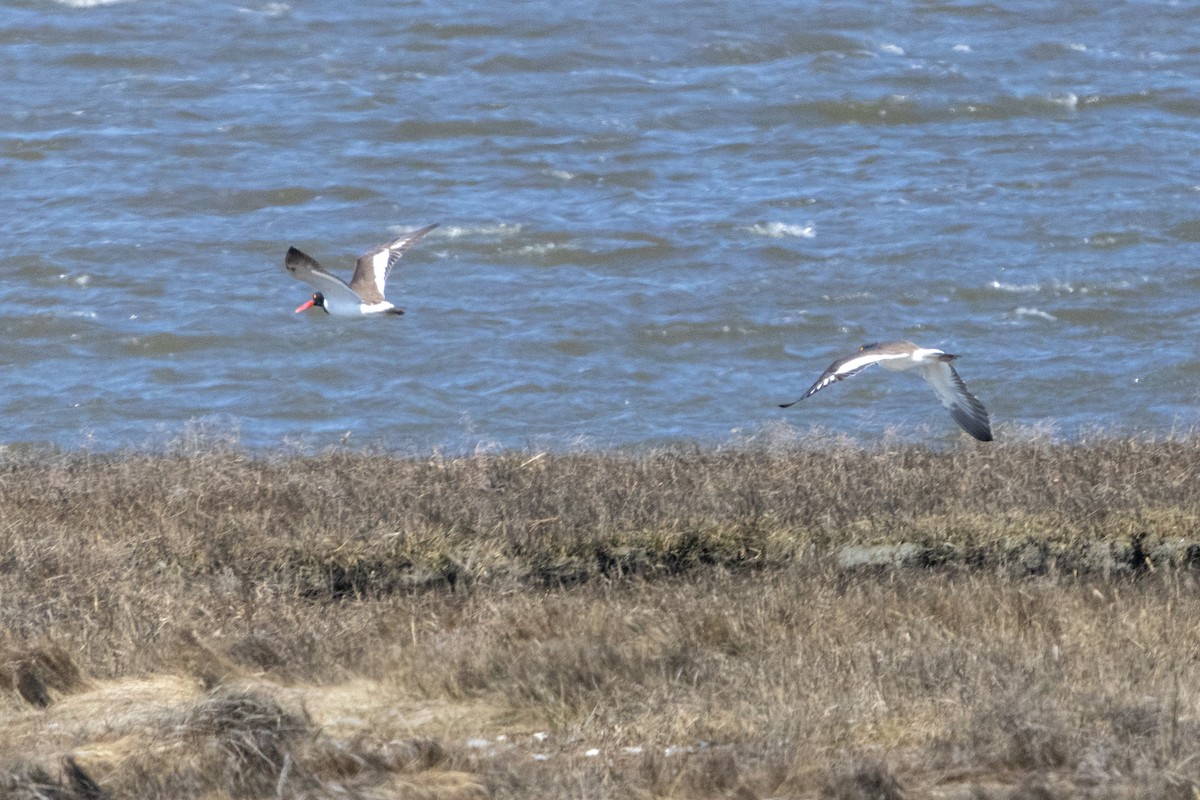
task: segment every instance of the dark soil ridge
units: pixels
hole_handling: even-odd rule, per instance
[[[453,459],[336,451],[309,457],[254,457],[223,446],[174,454],[44,455],[0,461],[0,500],[8,523],[0,535],[0,573],[36,596],[47,577],[70,584],[83,562],[95,570],[151,582],[163,574],[191,580],[227,573],[229,580],[317,599],[460,589],[471,584],[503,582],[547,586],[680,575],[707,569],[997,568],[1020,574],[1132,575],[1159,569],[1194,569],[1200,561],[1200,437],[1167,440],[1109,439],[1067,444],[1038,440],[940,451],[914,445],[867,449],[840,444],[769,441],[724,447],[563,454],[511,452]]]

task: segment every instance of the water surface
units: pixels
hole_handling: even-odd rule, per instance
[[[1200,400],[1200,273],[1194,265],[1200,233],[1200,52],[1194,38],[1200,10],[1166,3],[1075,4],[844,1],[805,9],[777,2],[537,2],[505,4],[359,2],[351,4],[108,2],[26,0],[0,8],[0,173],[6,215],[0,239],[0,361],[7,373],[1,441],[110,449],[169,439],[198,424],[234,434],[248,447],[320,447],[343,440],[398,449],[609,446],[680,441],[720,442],[782,425],[838,430],[870,442],[892,433],[949,443],[963,436],[917,378],[869,372],[783,411],[833,359],[869,341],[905,338],[961,354],[960,374],[991,410],[999,437],[1036,425],[1070,437],[1092,427],[1156,436],[1196,425]],[[353,322],[290,313],[310,292],[282,270],[283,253],[294,244],[345,276],[362,250],[432,221],[442,226],[406,255],[388,289],[405,317]]]

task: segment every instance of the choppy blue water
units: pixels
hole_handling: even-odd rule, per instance
[[[1194,427],[1200,417],[1200,46],[1200,6],[1169,3],[844,2],[821,4],[710,1],[314,3],[20,0],[0,7],[0,365],[5,373],[0,441],[112,449],[167,440],[196,425],[233,432],[249,448],[320,447],[343,439],[395,449],[604,446],[675,441],[719,442],[782,425],[840,431],[872,442],[890,431],[948,443],[962,435],[918,378],[872,370],[783,411],[834,359],[869,341],[905,338],[960,354],[959,373],[990,409],[999,438],[1036,425],[1070,436],[1090,427],[1150,435]],[[345,277],[361,251],[431,221],[442,226],[406,255],[387,288],[405,317],[349,322],[292,311],[311,291],[282,270],[283,253],[294,244]]]

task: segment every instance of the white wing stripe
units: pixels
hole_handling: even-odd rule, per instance
[[[848,376],[870,365],[886,360],[909,357],[907,353],[891,354],[868,353],[852,356],[834,364],[831,368],[840,376]]]
[[[392,255],[392,251],[387,249],[382,249],[373,255],[372,260],[372,273],[376,287],[380,295],[384,294],[385,285],[389,270],[389,262]]]

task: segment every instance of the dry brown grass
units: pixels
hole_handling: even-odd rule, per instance
[[[452,459],[336,451],[313,457],[257,457],[211,444],[151,455],[6,455],[0,473],[0,797],[551,797],[1102,798],[1195,797],[1200,781],[1200,569],[1200,440],[1099,439],[1071,444],[1035,440],[941,451],[908,445],[865,449],[832,440],[812,444],[776,438],[724,448],[573,454],[504,453]]]

